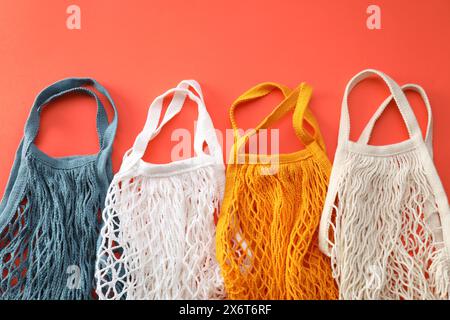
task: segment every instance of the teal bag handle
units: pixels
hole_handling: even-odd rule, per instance
[[[107,90],[95,80],[91,78],[68,78],[59,81],[49,86],[40,92],[36,98],[31,109],[25,128],[22,151],[22,158],[25,157],[38,133],[40,121],[40,114],[45,105],[62,96],[72,93],[80,92],[91,96],[96,100],[97,106],[97,131],[99,139],[100,148],[97,159],[97,168],[101,169],[106,168],[106,172],[98,172],[99,176],[102,181],[103,186],[107,189],[112,178],[112,165],[110,155],[112,151],[112,146],[117,128],[118,119],[116,105]],[[104,95],[113,109],[113,118],[109,124],[106,111],[101,101],[95,92],[85,87],[90,85],[94,87],[97,91]]]
[[[39,130],[40,124],[40,114],[44,106],[56,99],[64,95],[72,93],[84,93],[92,97],[96,100],[97,106],[97,131],[100,145],[100,149],[102,149],[103,139],[104,133],[106,128],[108,124],[104,107],[102,103],[98,97],[93,91],[83,87],[75,87],[77,88],[70,89],[54,95],[52,96],[39,106],[33,108],[28,119],[25,129],[25,152],[28,151],[29,146],[31,145],[36,137]]]
[[[25,127],[25,146],[24,150],[27,151],[29,146],[35,138],[39,130],[40,114],[41,111],[44,106],[53,100],[64,95],[75,92],[82,92],[94,97],[97,103],[97,131],[99,135],[101,150],[110,149],[114,138],[117,127],[117,109],[110,95],[103,86],[93,79],[89,78],[68,78],[57,82],[44,89],[36,98],[33,105]],[[106,97],[113,108],[114,114],[112,121],[109,124],[106,111],[101,101],[95,92],[84,87],[83,86],[91,85]]]
[[[93,96],[97,103],[97,130],[100,142],[100,150],[97,157],[98,176],[101,181],[103,190],[106,191],[112,178],[112,163],[111,158],[112,146],[117,128],[118,118],[117,108],[112,98],[106,89],[94,79],[90,78],[68,78],[56,82],[41,91],[36,98],[33,104],[27,121],[25,126],[24,135],[16,153],[15,159],[2,201],[0,203],[0,227],[10,218],[7,216],[3,216],[2,213],[9,206],[13,207],[17,206],[19,187],[14,188],[15,184],[20,185],[20,181],[16,181],[19,171],[21,163],[25,158],[39,130],[40,117],[40,113],[45,105],[51,101],[63,95],[78,91]],[[113,109],[113,118],[109,124],[105,109],[101,101],[98,97],[95,92],[84,87],[89,85],[92,86],[106,97]]]

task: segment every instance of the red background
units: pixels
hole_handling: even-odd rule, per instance
[[[450,126],[448,122],[450,118],[450,0],[374,0],[308,1],[294,0],[272,1],[265,0],[187,1],[39,0],[0,0],[0,171],[0,195],[4,189],[29,110],[36,94],[47,85],[65,77],[78,76],[92,76],[108,88],[119,109],[120,120],[113,155],[115,170],[119,166],[124,152],[130,147],[145,121],[148,106],[155,97],[184,79],[191,78],[198,80],[203,88],[207,105],[216,127],[223,131],[230,126],[227,110],[235,98],[250,87],[262,81],[276,81],[293,87],[304,80],[315,88],[311,107],[318,119],[331,159],[335,152],[342,94],[347,81],[360,70],[370,67],[386,72],[400,84],[410,82],[422,85],[430,97],[435,119],[435,161],[446,190],[450,192]],[[36,144],[52,156],[93,153],[97,150],[94,103],[86,98],[76,97],[53,104],[43,112],[42,128]],[[357,138],[367,120],[388,93],[381,81],[368,81],[356,89],[350,100],[353,139]],[[170,161],[170,151],[175,142],[169,142],[172,130],[181,126],[192,130],[196,112],[191,102],[150,145],[145,159],[157,162]],[[406,138],[406,132],[396,109],[391,106],[377,126],[373,143],[392,143]],[[252,128],[280,99],[278,94],[238,110],[238,121],[242,128]],[[281,152],[288,152],[300,149],[288,116],[277,125],[281,130]],[[81,7],[81,30],[67,30],[66,25],[66,9],[71,3]],[[366,28],[367,8],[371,3],[381,7],[382,30],[370,30]],[[411,95],[411,102],[424,129],[426,121],[425,109],[416,96]]]

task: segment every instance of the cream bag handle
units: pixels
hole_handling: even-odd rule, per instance
[[[348,97],[353,88],[359,83],[365,79],[373,75],[379,76],[388,86],[392,97],[395,101],[398,108],[403,118],[407,128],[410,138],[415,140],[422,139],[421,131],[415,116],[405,95],[397,83],[384,73],[373,69],[368,69],[362,71],[353,77],[348,84],[345,90],[342,105],[339,132],[339,139],[338,144],[341,144],[350,140],[350,121],[348,103]]]
[[[419,93],[426,107],[428,115],[428,120],[426,132],[425,143],[430,154],[433,158],[433,119],[431,106],[427,95],[425,91],[421,86],[414,84],[404,84],[401,88],[404,92],[408,90],[413,91]],[[368,144],[375,124],[386,108],[391,102],[394,96],[390,95],[389,97],[385,99],[369,121],[358,139],[358,143],[364,144]]]

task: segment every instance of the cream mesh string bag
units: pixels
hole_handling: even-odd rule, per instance
[[[388,76],[376,70],[365,70],[355,76],[347,86],[343,100],[339,134],[339,139],[320,227],[320,249],[331,257],[333,273],[338,284],[341,299],[448,299],[450,287],[449,269],[450,227],[450,214],[447,198],[433,163],[432,136],[432,115],[429,101],[423,89],[416,85],[406,85],[401,88]],[[378,75],[387,83],[391,94],[373,115],[357,142],[349,141],[350,124],[347,98],[354,86],[371,75]],[[393,97],[407,127],[410,136],[408,140],[391,145],[377,146],[368,144],[374,125]],[[421,95],[428,110],[428,125],[425,140],[403,90],[413,90]]]
[[[215,256],[215,232],[214,215],[223,196],[224,174],[224,166],[222,152],[211,119],[206,109],[199,84],[191,80],[181,82],[177,87],[156,98],[150,107],[145,127],[138,136],[133,146],[125,155],[120,170],[115,176],[109,188],[103,213],[104,226],[101,231],[101,236],[96,267],[97,293],[100,299],[219,299],[224,297],[223,282]],[[165,164],[153,164],[144,162],[142,158],[148,143],[159,133],[163,126],[181,111],[186,96],[198,104],[198,116],[194,139],[194,157]],[[164,98],[173,94],[173,98],[159,126]],[[205,142],[208,147],[208,153],[203,149]]]

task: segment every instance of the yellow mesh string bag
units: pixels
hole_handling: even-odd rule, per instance
[[[275,83],[263,83],[247,91],[236,100],[229,111],[235,139],[226,174],[226,187],[224,199],[217,225],[216,238],[216,250],[229,299],[337,299],[338,293],[332,274],[329,259],[318,250],[318,227],[326,193],[331,166],[326,154],[323,140],[316,119],[307,107],[313,90],[304,82],[294,90]],[[296,134],[305,146],[303,150],[288,154],[258,155],[245,153],[245,146],[249,138],[278,120],[293,109],[293,124]],[[240,137],[233,110],[239,105],[266,96],[276,88],[283,93],[284,99],[257,127]],[[305,120],[313,130],[313,135],[303,127]]]

